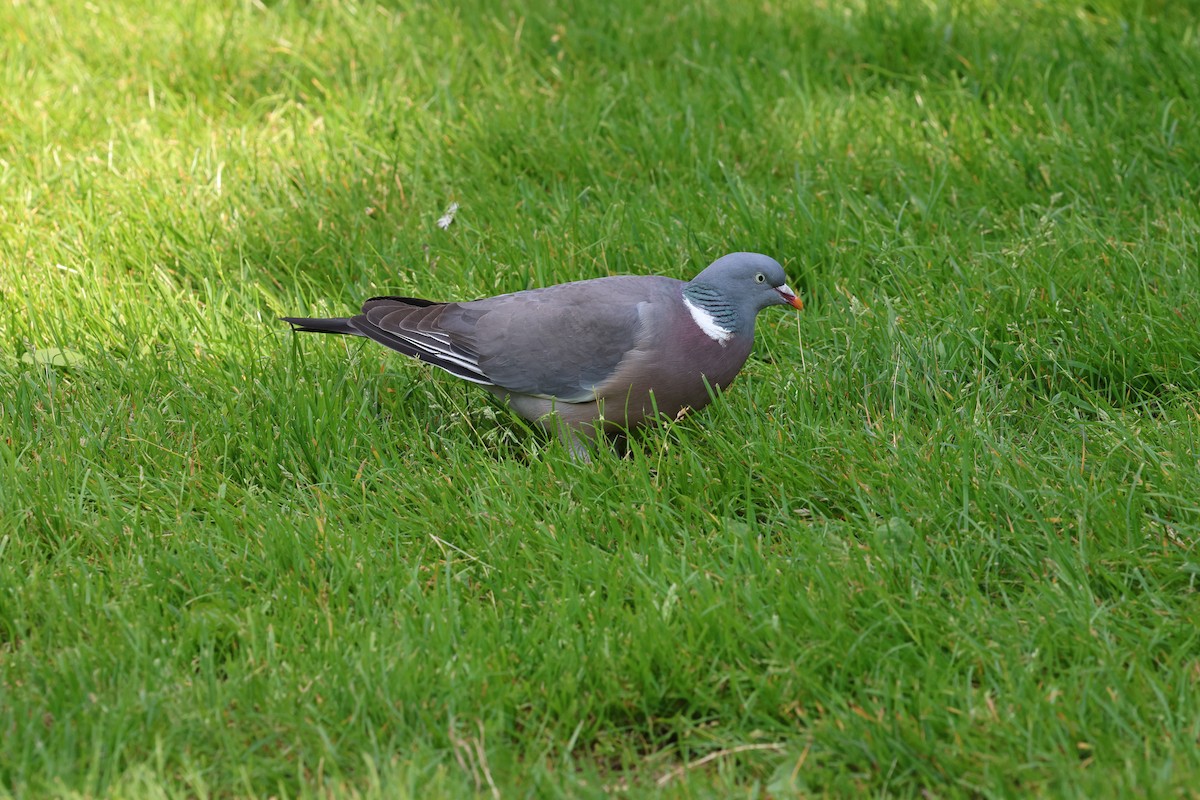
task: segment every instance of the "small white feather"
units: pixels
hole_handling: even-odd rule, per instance
[[[458,202],[451,202],[446,211],[437,221],[437,226],[445,231],[453,222],[456,214],[459,208]]]

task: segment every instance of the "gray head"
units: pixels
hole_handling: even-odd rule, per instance
[[[685,286],[684,295],[686,300],[707,312],[721,328],[736,333],[752,332],[755,317],[760,310],[773,305],[791,305],[798,309],[803,309],[802,302],[787,284],[783,268],[776,260],[761,254],[738,251],[717,259]]]

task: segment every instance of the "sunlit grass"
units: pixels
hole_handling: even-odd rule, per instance
[[[114,4],[19,2],[0,7],[0,704],[0,791],[19,796],[511,796],[884,794],[946,796],[1188,794],[1200,783],[1200,556],[1200,114],[1200,27],[1183,4],[688,4],[666,9],[633,3],[507,4],[208,3],[173,7],[130,1]],[[292,337],[279,314],[346,314],[368,295],[391,292],[451,300],[618,272],[686,276],[731,250],[765,251],[784,262],[808,309],[762,314],[753,359],[719,403],[578,464],[474,388],[360,341]],[[435,223],[452,201],[461,206],[447,230]]]

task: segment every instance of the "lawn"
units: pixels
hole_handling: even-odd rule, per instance
[[[0,797],[393,797],[1196,796],[1200,773],[1200,19],[1193,3],[1050,0],[1039,2],[635,2],[202,2],[3,0],[0,20]],[[688,276],[735,249],[778,257],[808,308],[763,312],[754,353],[739,379],[709,408],[600,450],[584,465],[474,387],[360,339],[292,335],[279,315],[342,316],[376,293],[462,299],[624,272]]]

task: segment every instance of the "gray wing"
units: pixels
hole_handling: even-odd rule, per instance
[[[493,385],[514,393],[539,396],[567,402],[586,402],[596,398],[596,389],[615,373],[627,355],[645,345],[647,326],[643,315],[678,295],[682,282],[667,278],[646,276],[622,276],[571,283],[468,302],[414,306],[404,299],[379,298],[368,302],[354,322],[363,333],[386,345],[436,365],[466,380]]]
[[[366,336],[381,344],[439,367],[463,379],[485,385],[495,384],[480,368],[478,354],[470,337],[453,337],[442,329],[441,322],[444,316],[461,319],[460,304],[434,302],[412,298],[394,297],[370,298],[362,307],[362,313],[348,320],[349,326],[355,334]]]

